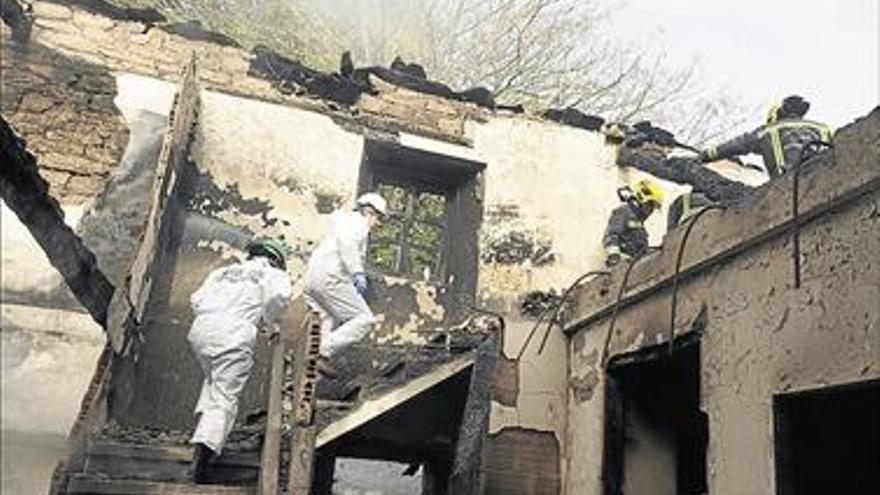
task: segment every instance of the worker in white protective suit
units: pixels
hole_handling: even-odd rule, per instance
[[[212,271],[201,286],[191,297],[191,305],[196,316],[187,338],[204,372],[204,380],[195,410],[199,420],[190,442],[194,447],[191,475],[195,482],[204,481],[206,465],[209,459],[220,454],[237,416],[238,402],[253,364],[253,354],[259,324],[274,330],[292,296],[292,286],[286,270],[284,247],[275,240],[265,239],[249,243],[247,260]]]
[[[331,217],[329,228],[320,244],[310,257],[305,278],[304,296],[307,304],[321,315],[321,341],[318,371],[332,378],[336,374],[329,362],[330,358],[341,349],[358,341],[370,332],[375,322],[375,318],[364,298],[369,283],[364,268],[369,230],[387,214],[387,201],[377,193],[366,193],[359,197],[353,211],[336,210]]]

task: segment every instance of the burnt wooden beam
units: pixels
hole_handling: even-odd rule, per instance
[[[59,272],[74,295],[97,323],[106,328],[108,307],[115,288],[98,268],[95,256],[64,221],[64,214],[55,198],[50,195],[48,182],[40,176],[35,156],[26,150],[24,141],[17,136],[9,124],[0,115],[0,196],[26,227],[46,254],[50,262]]]
[[[150,207],[144,232],[128,271],[125,283],[114,293],[108,309],[107,332],[109,341],[117,353],[123,352],[129,339],[132,329],[142,321],[153,280],[159,268],[159,254],[169,240],[170,211],[169,204],[179,189],[179,183],[183,173],[183,168],[188,159],[189,149],[200,103],[198,74],[194,54],[189,62],[183,67],[158,161],[150,197]]]

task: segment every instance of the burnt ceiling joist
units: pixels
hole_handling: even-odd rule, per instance
[[[0,115],[0,194],[7,205],[28,229],[46,254],[50,262],[60,273],[76,298],[88,311],[94,320],[101,325],[105,326],[109,302],[113,295],[114,287],[103,273],[98,269],[95,256],[64,221],[64,214],[55,198],[49,194],[49,184],[39,175],[36,157],[26,150],[24,142],[15,133],[9,124]]]

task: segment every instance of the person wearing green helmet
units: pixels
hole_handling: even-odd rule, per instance
[[[198,421],[190,443],[195,445],[190,475],[196,483],[204,481],[206,465],[211,458],[220,454],[236,418],[239,398],[252,368],[257,332],[260,325],[276,326],[292,297],[292,286],[286,270],[285,251],[283,244],[271,239],[259,239],[247,244],[247,259],[212,271],[190,299],[195,318],[188,335],[188,340],[204,373],[204,379],[195,411]]]

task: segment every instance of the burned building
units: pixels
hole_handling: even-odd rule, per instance
[[[569,493],[874,493],[880,486],[876,468],[880,445],[877,417],[880,412],[880,332],[878,328],[878,218],[880,177],[876,165],[880,151],[880,111],[876,111],[837,132],[832,149],[762,188],[754,201],[742,206],[707,210],[666,235],[661,251],[603,280],[586,285],[577,292],[577,307],[565,326],[570,339],[569,415]]]
[[[382,278],[370,302],[382,322],[369,338],[342,356],[343,378],[313,382],[303,372],[302,352],[286,362],[270,343],[261,343],[230,451],[212,469],[215,492],[248,493],[265,489],[268,449],[290,492],[331,493],[335,468],[351,458],[396,462],[419,476],[420,493],[639,493],[766,492],[785,483],[792,494],[822,457],[799,457],[811,442],[831,442],[809,434],[809,414],[838,417],[853,427],[836,438],[871,429],[829,405],[850,403],[868,419],[877,371],[876,242],[877,133],[877,112],[841,132],[834,148],[799,176],[798,215],[792,215],[792,176],[764,186],[754,203],[722,212],[712,211],[667,234],[661,214],[649,226],[653,244],[664,247],[649,257],[573,288],[559,326],[554,321],[559,299],[522,311],[529,294],[562,294],[580,275],[602,267],[601,237],[618,188],[645,175],[615,164],[616,147],[592,129],[493,107],[482,99],[390,69],[355,70],[355,76],[321,73],[262,50],[250,52],[207,34],[176,30],[154,12],[120,8],[104,1],[33,1],[28,41],[12,41],[12,30],[3,25],[3,116],[26,142],[49,189],[115,289],[100,331],[43,260],[33,258],[30,237],[4,209],[3,335],[24,358],[9,364],[20,390],[33,389],[27,411],[18,400],[4,404],[4,432],[69,428],[72,451],[55,471],[53,489],[61,493],[145,493],[162,489],[207,493],[185,484],[186,441],[201,375],[185,339],[192,319],[188,299],[209,271],[240,255],[245,241],[255,234],[283,237],[294,251],[288,270],[297,284],[329,214],[363,191],[380,190],[391,200],[393,219],[370,240],[370,261]],[[70,419],[28,417],[58,400],[38,392],[59,372],[80,378],[66,404],[53,406]],[[298,303],[289,330],[292,350],[308,344],[308,312]],[[800,288],[788,283],[794,232],[798,237]],[[289,474],[304,457],[311,475],[305,487]],[[284,374],[290,373],[300,396],[279,396]],[[277,421],[283,409],[294,417],[292,435]],[[291,405],[316,385],[305,412]],[[799,391],[865,381],[865,387]],[[44,354],[54,358],[38,369],[26,363]],[[744,475],[751,484],[746,491],[731,487]],[[870,459],[870,434],[857,459]],[[665,182],[670,194],[685,189]]]

